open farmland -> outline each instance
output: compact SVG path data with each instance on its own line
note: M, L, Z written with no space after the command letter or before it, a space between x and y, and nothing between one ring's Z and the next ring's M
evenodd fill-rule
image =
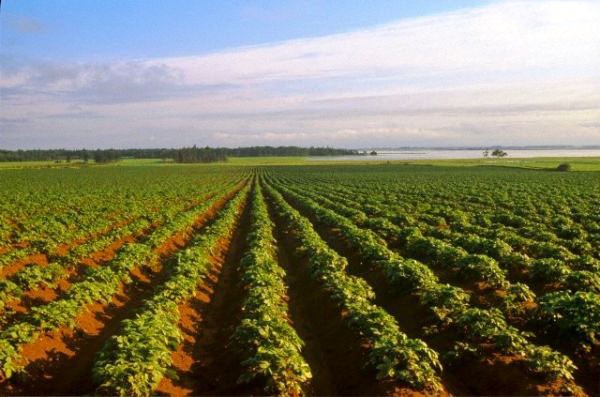
M600 172L557 172L500 167L389 164L285 165L188 165L92 166L85 168L0 170L0 395L223 395L254 394L365 395L464 394L539 395L555 394L600 395Z

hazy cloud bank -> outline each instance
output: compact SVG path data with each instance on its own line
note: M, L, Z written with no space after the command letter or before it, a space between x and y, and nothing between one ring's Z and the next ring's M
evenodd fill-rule
M593 1L510 1L433 16L409 19L356 32L249 47L196 56L101 63L70 63L57 60L30 60L4 54L0 64L0 147L175 146L194 143L216 145L285 144L349 146L533 144L600 144L600 3Z

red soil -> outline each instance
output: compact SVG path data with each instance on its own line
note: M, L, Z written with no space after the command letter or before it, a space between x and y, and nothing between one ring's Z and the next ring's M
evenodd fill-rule
M131 272L135 281L132 285L121 285L120 290L108 305L96 303L90 305L77 317L75 330L63 327L42 336L33 342L23 346L22 361L26 365L25 376L20 379L12 378L0 386L0 394L19 395L25 394L32 395L69 395L93 392L95 388L91 378L91 371L95 356L105 342L117 332L121 321L132 316L144 299L150 296L157 285L164 280L166 275L159 263L155 269L144 272L140 269L135 269ZM173 254L181 244L187 243L191 231L184 233L178 233L172 240L156 251L163 259ZM242 188L244 184L239 184L235 190L216 202L209 210L209 214L216 214L236 192ZM200 228L211 218L204 213L195 223L195 227Z
M376 303L384 308L398 320L403 331L411 337L421 338L431 347L440 353L450 350L456 340L462 339L459 335L445 330L432 337L424 334L422 327L430 324L432 318L427 309L421 306L416 297L405 294L389 285L381 273L369 264L363 263L359 256L345 240L338 229L321 226L317 223L315 218L302 211L300 211L312 221L322 238L334 249L349 260L349 272L366 279L376 292ZM541 391L551 394L560 394L560 385L549 383L533 375L527 374L522 358L489 353L485 361L477 360L461 360L460 366L446 366L443 375L443 381L448 390L454 394L483 395L526 395L537 394Z
M365 368L367 350L359 336L350 330L342 321L344 315L333 303L322 286L310 277L308 259L296 250L300 246L296 236L282 231L282 222L272 210L271 215L276 221L275 233L278 244L278 261L285 269L287 274L290 314L294 327L306 345L302 352L312 370L313 378L308 393L319 395L390 395L406 396L422 395L422 393L392 382L377 381L373 371Z
M196 343L197 335L199 334L203 319L203 315L206 311L214 291L214 287L218 280L218 276L222 266L222 257L215 257L215 267L209 274L206 281L203 284L199 285L194 297L181 304L178 309L180 316L179 325L182 330L184 337L184 342L178 346L172 355L173 367L177 374L177 380L166 377L163 378L156 389L156 393L172 396L187 396L192 394L194 387L190 379L193 379L193 373L192 368L194 364L195 360L192 352Z
M0 255L2 255L21 249L29 247L29 243L27 242L19 242L15 243L12 243L8 245L0 247Z
M0 279L8 277L18 272L25 266L29 264L44 266L50 262L49 257L59 256L66 256L70 250L89 241L105 235L118 228L133 222L137 218L130 218L114 223L103 230L59 245L55 251L50 254L36 253L29 255L14 262L0 269ZM98 256L93 255L84 261L91 266L103 261L112 260L110 253L119 248L124 243L133 240L126 240L132 236L128 236L119 242L116 242L108 248L97 253ZM0 247L0 255L14 249L30 247L28 242L20 242L14 243L12 247ZM198 200L193 200L186 206L186 210L198 205L216 195L211 193ZM158 224L154 224L151 228L158 226Z
M47 287L42 287L35 289L26 291L24 295L24 301L36 301L42 303L46 303L56 299L58 295L54 289ZM29 303L27 306L31 306Z
M85 350L80 348L85 340L99 336L112 317L112 312L124 304L122 299L126 299L122 292L109 305L91 304L76 319L78 326L77 330L62 327L52 332L43 335L33 342L23 346L22 353L22 364L26 364L26 377L20 381L9 381L0 389L0 393L5 393L11 395L44 395L63 394L66 380L76 377L81 366L73 366L74 360L79 364L92 361L96 352L87 345ZM103 338L102 343L107 338Z
M0 279L9 277L13 275L19 271L27 265L47 266L48 262L48 258L47 255L41 253L37 253L28 256L24 258L18 260L13 263L6 266L0 269Z
M0 278L4 278L9 277L19 271L25 266L31 264L41 266L47 266L50 261L50 257L67 255L70 250L88 241L102 236L117 228L130 223L132 219L129 220L121 221L99 232L91 234L69 242L60 244L55 251L50 254L40 253L35 253L18 260L13 263L6 266L0 270Z
M21 298L10 302L7 306L13 310L17 314L21 315L28 312L32 307L50 302L57 299L69 289L73 283L78 281L82 274L82 266L96 267L105 262L112 260L115 256L118 249L127 242L134 241L133 236L128 236L120 240L114 242L108 247L91 255L90 257L82 259L79 267L72 267L66 271L64 275L56 282L56 287L52 288L45 286L37 286L32 289L26 290ZM8 321L14 321L16 318L14 314L8 317Z
M77 282L80 277L83 273L83 267L97 267L111 260L115 257L117 252L124 244L136 241L141 237L146 235L161 224L156 222L144 230L138 233L129 235L114 241L107 247L93 253L88 257L84 258L79 261L79 266L68 269L62 277L57 282L57 286L53 289L46 287L37 287L24 293L22 301L17 300L10 302L8 306L13 309L16 313L22 314L28 312L31 307L42 303L46 303L58 298L59 296L67 291L73 283ZM188 209L214 196L214 194L210 194L199 200L194 200L191 205L186 206Z
M176 371L177 379L165 377L158 386L157 393L173 396L181 396L207 394L260 394L260 389L250 388L245 385L235 385L240 373L239 359L229 344L230 335L239 322L239 310L243 293L237 288L238 284L236 268L244 251L245 242L243 238L248 230L248 211L244 211L239 221L240 227L236 228L233 235L220 241L218 247L213 253L213 266L206 279L198 289L196 296L180 306L180 324L185 336L184 343L180 345L172 355L173 365Z
M80 260L81 264L91 267L96 267L100 264L112 260L116 254L116 253L124 244L136 241L139 236L144 234L148 231L145 231L137 235L129 235L117 240L113 241L110 245L99 251L94 252L89 256Z
M23 305L21 301L19 300L10 300L10 301L6 303L6 307L8 310L8 312L23 313L27 312L27 307Z

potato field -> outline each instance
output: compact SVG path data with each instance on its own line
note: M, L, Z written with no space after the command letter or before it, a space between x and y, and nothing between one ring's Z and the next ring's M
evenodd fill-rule
M379 163L370 165L190 165L96 166L84 168L0 170L0 395L397 395L600 395L600 173L539 171L504 167L452 167Z

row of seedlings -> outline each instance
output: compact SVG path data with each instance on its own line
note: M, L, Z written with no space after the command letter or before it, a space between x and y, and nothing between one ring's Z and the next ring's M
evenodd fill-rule
M94 364L93 376L101 391L110 395L131 396L146 396L151 394L170 368L172 361L172 353L183 340L183 335L178 323L180 318L178 305L193 295L214 264L213 253L220 242L231 237L242 210L242 205L248 194L249 184L219 212L213 223L205 228L191 240L187 248L178 253L176 263L168 269L167 279L150 298L143 303L135 317L123 321L120 332L109 340L99 353Z
M310 368L301 354L303 342L289 322L286 296L285 271L278 264L275 258L275 243L273 235L273 224L269 215L260 184L256 183L252 198L251 207L251 230L247 236L248 250L240 261L240 286L245 295L242 305L242 319L231 338L241 355L244 371L239 380L244 383L252 382L258 379L265 384L265 393L283 395L301 395L307 383L312 377Z
M215 197L195 208L183 213L178 214L148 235L143 242L127 244L120 249L114 259L105 265L97 268L89 268L84 276L84 280L73 285L64 296L45 305L33 307L28 313L16 322L10 324L0 332L0 379L8 379L16 372L23 370L26 364L21 358L21 351L24 345L32 342L44 333L52 331L62 326L72 328L76 326L76 318L90 304L95 303L108 304L122 285L133 282L130 272L135 268L147 266L152 268L161 257L156 249L168 241L170 237L184 230L189 232L198 217L204 213L223 196Z
M550 380L562 380L571 389L577 388L573 383L573 371L577 368L568 357L545 346L537 346L528 340L529 335L507 324L506 320L501 311L494 308L489 310L472 307L469 303L470 296L460 288L440 283L437 277L426 265L415 260L403 258L388 248L384 241L371 231L360 228L343 216L322 207L313 201L279 186L279 190L318 218L319 222L338 228L346 240L364 260L374 264L381 270L390 284L403 290L415 292L424 306L430 308L440 321L442 326L451 326L458 330L467 342L456 343L456 354L483 354L482 347L487 344L491 344L504 353L522 356L531 371L545 376Z
M370 286L361 278L350 275L345 271L348 265L347 259L338 254L325 243L314 229L310 221L289 205L278 191L267 185L267 190L274 203L279 216L283 219L289 232L296 236L307 255L310 267L310 275L322 285L338 308L344 313L343 318L348 327L362 337L368 350L367 366L375 370L378 379L401 381L415 389L429 388L430 392L442 390L442 386L439 375L442 369L437 353L428 347L423 341L410 338L400 330L397 322L392 316L380 307L373 303L375 295Z

